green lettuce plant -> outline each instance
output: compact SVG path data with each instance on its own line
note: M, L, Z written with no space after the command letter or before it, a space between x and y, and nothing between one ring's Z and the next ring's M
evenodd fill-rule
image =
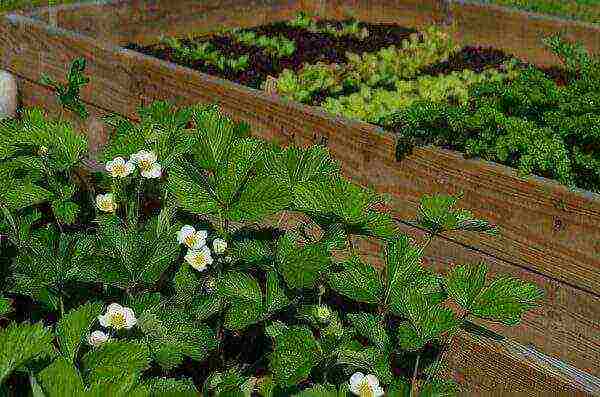
M251 31L233 30L228 34L236 40L247 45L254 45L264 49L266 53L276 58L289 57L294 53L296 49L295 42L284 37L285 36L280 35L273 37L265 35L259 35Z
M103 152L107 171L95 176L95 221L76 230L62 230L51 223L40 227L30 222L28 213L3 214L15 228L10 233L13 247L5 296L40 301L56 321L31 323L12 321L0 334L0 385L13 376L27 379L30 386L18 391L51 397L69 395L189 395L246 396L256 393L262 396L293 395L301 396L392 395L406 396L453 395L458 385L442 377L438 360L427 360L424 352L433 348L440 353L467 326L467 322L480 318L512 326L541 299L541 292L535 285L510 277L488 278L486 264L458 264L440 275L421 264L431 239L457 230L476 233L496 231L494 226L457 207L457 199L449 196L423 197L416 222L428 233L421 244L398 232L391 215L382 210L382 200L375 192L354 184L341 175L340 166L322 146L281 148L250 136L248 125L235 123L215 106L198 105L177 109L162 101L140 109L140 123L114 117L108 119L115 136ZM381 243L383 268L366 263L356 245L358 237ZM410 369L401 375L393 371L405 365Z
M219 51L209 42L196 42L192 41L185 43L174 37L161 37L161 44L169 47L173 52L175 58L182 62L191 63L197 61L201 61L215 66L221 71L228 69L238 72L245 70L249 67L249 58L246 54L236 58L228 57L224 55Z

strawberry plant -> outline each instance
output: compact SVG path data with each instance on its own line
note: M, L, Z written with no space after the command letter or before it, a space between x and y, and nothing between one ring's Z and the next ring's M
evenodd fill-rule
M443 195L422 197L416 221L428 234L420 243L399 232L391 215L380 210L381 199L375 192L354 184L341 175L340 166L322 146L281 148L250 136L249 126L233 122L215 106L197 105L177 109L162 101L139 110L139 123L113 116L107 119L114 136L103 152L105 171L93 175L90 184L78 184L75 189L95 194L90 222L82 222L67 230L54 221L37 222L35 204L26 198L7 195L8 183L0 185L3 226L2 246L8 261L8 276L1 289L0 314L10 320L0 332L0 383L4 391L52 397L70 395L171 395L259 396L370 396L393 395L406 396L453 395L459 387L444 376L439 364L449 343L475 319L485 319L512 326L541 299L541 291L534 285L508 276L489 277L486 264L457 264L439 274L421 264L430 243L439 234L495 232L494 226L457 207L458 199ZM380 241L383 269L365 261L354 243L358 237ZM40 306L35 311L12 314L12 300L27 300ZM69 140L56 140L63 150L49 149L50 162L63 155ZM38 173L36 180L46 187L49 175ZM425 352L437 351L434 360Z

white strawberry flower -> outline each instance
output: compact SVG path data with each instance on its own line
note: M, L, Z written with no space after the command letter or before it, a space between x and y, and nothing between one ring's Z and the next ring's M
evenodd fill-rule
M199 249L206 245L207 231L201 230L196 230L193 226L189 225L184 225L177 233L177 239L179 244L183 244L190 249Z
M109 340L109 335L101 331L97 330L96 330L89 335L87 340L90 345L94 347L98 347Z
M213 242L213 250L216 254L220 255L222 254L226 251L227 247L227 243L225 240L217 238Z
M116 177L123 178L128 176L134 171L135 167L134 163L131 161L127 161L121 157L117 157L110 161L106 165L106 170L110 173L112 177Z
M189 250L184 258L193 268L201 272L205 270L207 266L213 263L213 259L210 250L206 245L200 249L196 250Z
M152 151L141 150L131 156L131 160L139 167L141 175L146 178L159 178L162 174L162 169L161 165L157 162L157 158L156 154Z
M384 395L384 392L382 388L379 384L378 378L374 375L365 375L361 372L357 372L352 375L349 381L350 391L355 395L362 397L380 397Z
M113 194L112 193L108 193L106 194L101 194L97 195L96 200L96 205L101 211L108 212L115 212L117 208L117 204L115 203Z
M137 324L137 320L134 313L132 309L127 307L124 307L117 303L113 303L108 306L106 313L103 315L98 316L98 320L103 327L108 328L108 327L113 328L117 330L124 329L130 329Z

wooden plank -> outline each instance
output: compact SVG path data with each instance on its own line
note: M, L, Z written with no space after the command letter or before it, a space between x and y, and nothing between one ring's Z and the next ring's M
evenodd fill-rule
M46 22L52 14L51 10L55 10L58 27L93 37L104 42L122 45L132 42L144 45L157 42L161 34L182 36L191 33L203 34L213 31L215 26L253 26L291 17L301 10L313 7L313 1L279 0L254 0L242 2L238 0L203 0L155 1L134 0L95 4L80 4L41 8L30 15Z
M38 81L43 72L60 81L64 81L70 63L76 58L85 57L87 61L86 74L92 77L90 83L82 89L81 95L84 100L108 111L114 111L126 115L133 115L140 102L137 74L132 69L130 52L118 48L81 35L48 26L42 22L18 15L1 16L0 35L3 39L0 43L0 64L2 68L31 81Z
M434 23L438 23L444 20L446 16L440 0L323 0L317 10L320 15L328 18L343 19L353 16L359 20L374 23L395 23L403 26L414 27L418 27Z
M448 362L452 369L452 375L459 384L468 386L461 395L466 396L480 395L491 396L538 396L542 397L549 396L563 397L572 396L593 396L598 394L587 389L583 382L576 382L574 378L563 375L527 354L527 349L520 345L507 340L498 342L490 339L468 335L462 335L456 339L448 355Z
M462 44L493 46L504 50L530 62L546 66L560 64L560 60L546 49L540 39L544 38L560 31L568 39L580 42L594 53L600 53L600 26L578 21L565 20L558 18L490 4L484 4L474 1L464 1L462 2L451 2L450 9L453 20L457 22L459 30L458 37Z

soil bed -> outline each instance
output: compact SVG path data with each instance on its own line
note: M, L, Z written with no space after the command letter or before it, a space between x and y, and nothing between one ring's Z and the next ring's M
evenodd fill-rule
M133 50L194 69L210 75L217 76L252 88L259 89L268 76L277 76L285 69L300 70L305 62L312 64L319 62L343 64L348 62L347 52L359 54L366 52L374 52L392 45L400 46L403 40L408 39L411 33L418 33L415 29L408 28L393 24L374 24L359 22L359 28L366 28L370 34L365 40L352 35L335 36L331 33L310 31L304 28L290 26L283 21L248 29L243 31L274 37L280 35L295 42L296 49L291 56L278 58L269 56L261 47L242 44L225 34L218 34L181 40L182 45L210 42L223 56L236 58L245 54L249 57L248 68L242 71L235 71L228 68L221 70L211 64L201 61L184 61L176 56L175 51L167 45L159 44L140 46L134 43L127 44L126 48ZM476 47L466 46L445 61L430 65L420 72L425 75L445 75L454 71L471 70L478 72L491 68L500 69L502 62L515 57L500 50L489 47ZM556 67L539 69L562 86L568 77L567 71ZM345 21L323 20L316 23L319 28L327 24L335 26L339 29ZM348 95L347 91L336 95ZM528 65L522 61L523 66Z

